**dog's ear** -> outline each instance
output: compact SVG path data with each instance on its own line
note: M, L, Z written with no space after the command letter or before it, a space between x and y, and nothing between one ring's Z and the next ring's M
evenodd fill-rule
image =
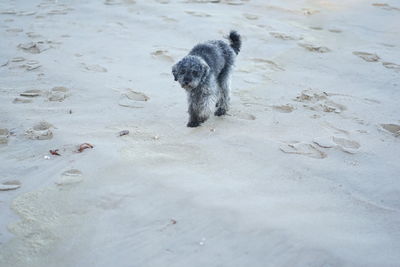
M177 81L178 79L178 69L180 62L176 63L172 68L172 73L174 77L174 80Z
M204 80L209 76L210 68L208 65L204 63L203 65L202 63L203 74L201 80L202 82L206 81Z

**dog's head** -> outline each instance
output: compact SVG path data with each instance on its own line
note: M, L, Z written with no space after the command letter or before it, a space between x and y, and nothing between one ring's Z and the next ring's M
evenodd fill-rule
M174 79L180 83L181 87L188 91L190 91L195 88L196 88L205 80L209 73L209 67L205 61L199 57L195 56L189 56L191 55L185 57L177 63L172 67L172 72L174 76Z

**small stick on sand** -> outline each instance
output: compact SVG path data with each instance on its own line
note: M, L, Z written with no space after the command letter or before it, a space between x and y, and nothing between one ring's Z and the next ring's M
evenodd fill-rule
M94 146L88 143L84 143L80 145L78 150L76 151L79 153L80 153L84 150L89 148L93 148Z

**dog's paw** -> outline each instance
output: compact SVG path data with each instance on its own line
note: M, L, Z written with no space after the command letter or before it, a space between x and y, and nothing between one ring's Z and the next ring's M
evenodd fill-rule
M226 114L226 110L222 108L218 108L215 112L214 115L217 116L221 116Z
M187 125L187 127L193 127L191 128L196 127L200 126L200 122L196 121L189 121Z

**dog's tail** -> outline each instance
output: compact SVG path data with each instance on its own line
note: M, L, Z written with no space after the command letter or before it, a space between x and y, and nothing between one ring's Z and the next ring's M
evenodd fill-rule
M236 54L237 54L241 51L240 50L242 44L241 37L236 31L231 31L229 35L230 45Z

